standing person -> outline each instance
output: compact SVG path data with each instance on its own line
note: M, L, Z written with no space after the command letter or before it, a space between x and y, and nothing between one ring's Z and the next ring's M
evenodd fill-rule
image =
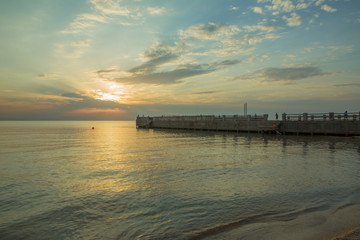
M276 120L278 120L278 113L276 113L275 116L276 116Z
M347 109L344 114L344 118L347 119L348 115Z

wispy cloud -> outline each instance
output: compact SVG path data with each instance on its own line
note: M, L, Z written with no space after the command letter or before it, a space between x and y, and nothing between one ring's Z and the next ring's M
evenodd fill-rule
M240 63L240 61L236 59L225 59L225 60L201 64L192 62L182 63L176 62L182 57L180 56L186 54L181 46L171 46L163 43L159 43L152 48L151 50L145 51L143 55L145 60L146 61L126 71L113 69L103 70L96 71L97 78L107 81L112 81L127 84L152 84L159 85L174 84L182 82L186 78L198 76L206 74ZM166 69L160 70L159 69L162 65L167 65Z
M342 84L336 84L333 86L338 87L360 87L360 83L346 83Z
M136 16L135 12L132 16L132 12L126 7L121 5L121 0L89 0L89 2L92 6L92 12L86 13L81 13L77 15L75 19L71 22L67 28L59 32L60 34L67 35L72 35L75 37L82 38L82 40L75 41L71 42L67 42L62 44L57 44L56 52L59 53L68 58L79 58L85 51L84 47L90 47L90 43L94 28L101 24L105 24L111 22L118 22L118 24L127 25L134 25L128 22L120 21L119 17L124 17L126 18Z
M263 9L260 7L253 7L253 12L255 13L262 14L263 13Z
M301 25L302 21L301 23L301 16L297 14L295 12L291 14L291 17L282 16L284 17L281 17L285 20L286 20L288 26L297 26Z
M327 12L335 12L338 10L334 8L333 8L326 4L325 4L321 6L321 9Z
M225 61L215 62L210 64L210 66L216 66L214 67L225 66L229 66L238 64L242 61L238 60L223 60Z
M131 12L127 7L121 6L120 2L122 1L120 0L90 0L90 1L93 5L95 9L104 14L113 15L129 16Z
M60 33L65 34L73 34L86 33L98 23L105 23L106 21L106 17L102 15L98 14L94 14L84 13L78 15L73 22L71 22L68 28L64 30L60 31Z
M282 28L268 23L266 22L262 22L256 25L252 25L250 26L248 25L244 26L244 30L245 29L249 32L254 32L258 31L263 32L275 32L281 29Z
M317 0L315 4L317 6L321 5L325 0Z
M121 83L134 85L139 84L148 84L163 85L174 84L182 82L186 78L198 76L210 73L222 68L236 64L240 61L229 60L227 61L217 62L209 64L186 64L177 66L173 69L168 71L159 71L155 72L151 71L143 72L131 72L131 70L126 72L130 74L128 76L120 77L116 77L117 70L113 70L109 71L100 70L96 72L99 78L108 81L112 81ZM111 71L111 77L108 75Z
M240 37L239 38L239 42L242 44L253 45L261 43L263 40L270 39L275 39L280 37L275 35L269 34L247 34Z
M81 115L104 114L110 113L111 114L122 114L126 112L127 111L117 108L81 108L79 109L71 110L67 113L69 114L73 114L77 115L77 114Z
M259 0L256 2L261 3L267 3L267 5L265 5L265 7L268 11L272 11L273 16L274 15L277 15L282 12L287 12L285 13L292 12L295 8L296 10L296 7L291 0Z
M73 42L71 44L72 46L77 47L89 47L90 45L90 39L84 39L79 41Z
M138 84L140 83L162 85L165 84L173 84L181 82L181 80L191 77L197 76L209 73L217 70L206 65L188 64L189 65L180 66L176 69L170 71L164 72L157 72L145 74L136 74L131 77L127 78L116 78L115 81L117 82L129 84Z
M222 57L247 54L255 49L253 46L266 40L279 38L275 33L282 28L273 24L269 24L266 20L262 20L256 25L246 25L241 28L236 25L228 25L211 22L207 24L194 25L187 28L179 30L178 33L180 39L185 42L189 42L188 46L191 46L191 51L187 54L192 56L199 55L209 55L214 54L215 57ZM203 46L208 44L207 49L204 53L203 48L196 49L197 46ZM250 44L252 48L249 48Z
M156 57L152 58L146 62L140 65L130 69L129 72L139 74L143 73L147 73L152 72L156 70L158 66L165 64L177 59L178 57L178 56L171 53L164 53L166 54Z
M179 30L178 33L181 38L194 38L206 40L216 40L225 36L231 36L241 31L238 26L234 25L225 25L211 22L207 24L203 24L192 26L185 30Z
M42 73L37 75L37 79L42 80L51 80L56 79L58 78L58 74L54 73Z
M309 7L311 3L307 3L301 2L303 3L298 3L296 6L296 10L298 10L305 9Z
M166 8L162 7L148 7L147 10L150 15L161 15L165 13L166 12Z
M195 92L191 94L198 95L207 95L217 93L220 91L203 91L201 92Z
M332 72L322 70L318 67L314 66L304 66L300 65L298 66L278 68L274 67L265 68L246 74L238 75L233 79L242 80L251 80L272 81L296 81L310 78L323 76L330 75Z
M329 46L328 48L333 51L343 53L345 54L350 53L354 51L354 46Z
M302 0L298 1L290 0L257 0L257 4L264 4L261 6L256 6L252 8L255 13L261 13L270 12L273 16L282 15L283 19L287 21L288 26L299 26L301 23L298 15L293 15L298 11L305 10L312 6L320 7L320 9L329 12L334 12L338 10L326 4L324 4L325 0ZM282 14L291 14L291 17L287 17Z

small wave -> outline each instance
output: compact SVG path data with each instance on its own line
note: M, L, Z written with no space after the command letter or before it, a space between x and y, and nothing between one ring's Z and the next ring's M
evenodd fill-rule
M65 238L71 236L75 236L77 230L90 221L96 220L98 216L86 210L82 204L80 205L68 205L53 209L49 209L39 214L16 220L12 222L5 223L0 226L0 239L44 239Z
M317 206L301 209L297 211L291 212L286 213L275 216L274 216L273 220L282 221L290 221L295 219L302 215L306 214L323 210L327 208L327 206L325 205L321 205Z
M339 211L352 206L356 204L354 203L347 203L343 204L337 207L333 212L333 214L334 214Z
M272 216L276 214L275 212L268 212L266 213L265 213L248 217L235 222L230 223L221 225L211 228L205 230L200 232L189 238L191 240L203 239L203 238L219 234L240 227L250 224L259 222L263 222L267 220L270 216Z
M200 232L189 238L190 240L194 240L201 239L212 236L232 230L247 225L255 223L259 223L271 221L290 221L295 219L302 215L310 213L319 211L325 209L326 207L324 204L319 206L311 207L292 212L281 213L277 212L267 212L262 214L250 216L241 220L213 227Z

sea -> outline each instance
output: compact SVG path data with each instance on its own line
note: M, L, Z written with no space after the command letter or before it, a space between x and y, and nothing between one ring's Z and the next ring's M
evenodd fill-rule
M360 204L360 139L355 137L272 135L208 131L143 129L137 129L134 121L0 121L0 239L226 239L262 239L255 232L264 231L263 240L276 235L272 227L280 223L284 230L290 225L300 233L310 227L305 221L315 215L319 225L329 223L332 214ZM234 233L224 238L229 231Z

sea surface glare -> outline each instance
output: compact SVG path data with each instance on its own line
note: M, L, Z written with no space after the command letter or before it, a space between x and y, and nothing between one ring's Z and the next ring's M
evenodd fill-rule
M299 232L311 226L305 224L305 219L316 219L319 226L338 211L360 204L360 140L356 138L308 136L285 136L194 131L136 129L135 122L37 121L14 122L2 121L0 125L0 239L216 239L227 232L238 230L238 239L253 239L259 229L265 229L270 236L276 234L271 226L277 224L278 229L298 223Z

